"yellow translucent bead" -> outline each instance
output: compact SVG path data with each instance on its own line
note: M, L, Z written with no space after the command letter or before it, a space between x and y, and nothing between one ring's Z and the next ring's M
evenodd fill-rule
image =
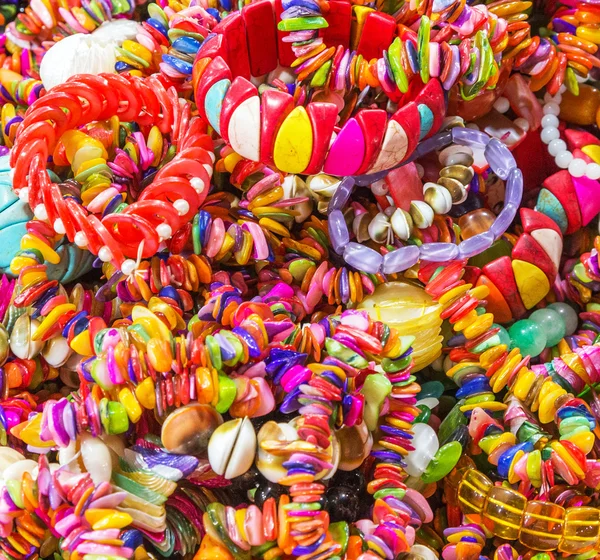
M568 554L579 554L590 551L597 545L600 535L600 509L589 507L572 507L566 509L564 521L564 526L563 535L558 545L558 551Z
M152 60L152 52L145 47L139 43L129 40L124 40L122 47L123 49L142 59L149 64Z
M471 468L465 474L458 487L458 502L463 513L467 514L478 514L482 513L485 503L486 498L493 485L490 479L480 472Z
M510 489L502 487L492 487L489 492L485 502L483 514L485 527L497 536L507 540L514 540L518 538L524 511L528 500L520 493Z
M126 410L129 418L132 423L137 423L142 415L142 409L138 401L132 392L127 386L119 391L118 397L120 402L122 403Z
M27 249L36 249L41 252L45 260L52 264L58 264L60 261L60 256L48 245L39 238L27 232L22 238L20 244L20 248L24 250Z
M477 311L473 310L466 315L454 324L453 328L455 332L460 332L467 328L471 324L477 320L478 316Z
M565 511L561 506L548 502L534 501L530 501L526 506L519 538L520 542L524 545L534 550L545 551L553 550L557 548L562 535L564 525Z
M224 158L224 164L225 168L228 173L232 173L235 167L243 158L235 152L233 152Z
M94 355L94 351L90 339L90 334L88 330L85 330L74 337L70 343L70 346L74 351L83 356L90 356Z
M69 311L76 311L76 305L68 303L66 304L58 305L45 317L39 326L32 335L32 340L40 340L50 329L57 321L60 317Z
M150 410L154 409L156 405L155 386L152 378L148 377L135 387L135 395L139 403L146 409Z
M126 527L132 523L133 521L132 517L127 513L112 509L88 509L85 513L86 520L91 524L94 531L110 529L121 529Z

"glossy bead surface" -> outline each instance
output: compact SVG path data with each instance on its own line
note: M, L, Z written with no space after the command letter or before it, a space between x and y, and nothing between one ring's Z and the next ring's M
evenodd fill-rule
M553 550L557 548L563 531L564 523L565 511L562 507L552 503L537 501L529 501L525 509L519 539L522 544L535 550Z
M514 323L509 329L508 332L511 339L512 347L518 347L521 351L523 355L528 355L534 357L539 355L544 349L547 343L546 335L542 327L538 324L531 320L524 319Z
M543 330L547 339L546 346L554 346L565 336L566 332L565 324L560 314L553 309L549 308L535 310L528 319L538 324Z
M496 217L492 212L484 208L481 208L468 213L461 216L458 222L461 229L461 237L464 239L468 239L480 233L487 232L494 222Z
M487 529L494 533L495 535L507 540L514 540L518 538L522 519L527 503L527 499L520 493L510 489L495 486L490 489L483 509L484 523Z
M557 312L561 317L564 323L565 327L565 336L569 336L573 334L577 329L578 323L578 319L577 312L569 304L562 302L557 302L549 305L548 308L553 310Z

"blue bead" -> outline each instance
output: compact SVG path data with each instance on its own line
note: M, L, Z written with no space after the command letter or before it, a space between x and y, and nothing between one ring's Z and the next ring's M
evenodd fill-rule
M182 60L174 56L170 55L162 55L162 61L174 68L179 72L186 75L191 75L193 67L194 66L190 63Z
M201 43L197 40L191 37L180 37L174 41L172 45L174 48L180 52L188 54L196 54L200 47Z
M556 223L564 234L566 231L568 224L567 216L563 207L555 195L543 187L540 191L535 209L536 210L546 215Z
M523 452L528 453L534 450L534 445L530 442L523 442L512 447L500 456L498 463L498 473L501 477L506 478L508 477L509 469L514 457L518 451L522 450Z
M220 3L222 8L226 11L230 11L232 7L232 3L231 0L221 0Z
M314 10L321 14L321 10L318 4L312 0L282 0L282 6L284 10L286 10L293 6L299 6Z
M120 73L132 70L134 68L133 67L121 61L117 61L115 65L115 69L117 73Z
M462 386L456 393L456 397L459 399L474 395L492 391L488 381L488 380L485 376L481 376L469 381Z
M221 18L219 13L217 9L215 8L207 8L206 11L210 14L219 22L221 21Z
M167 37L168 33L168 29L158 20L154 18L150 18L145 22L149 25L155 29L164 36Z

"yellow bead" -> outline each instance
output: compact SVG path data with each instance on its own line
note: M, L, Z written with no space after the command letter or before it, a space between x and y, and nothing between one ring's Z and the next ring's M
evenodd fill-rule
M312 154L313 142L312 126L305 108L299 105L291 112L281 125L276 137L273 154L275 164L279 170L289 173L300 173L304 171L308 165Z
M494 321L494 315L490 313L486 313L481 315L470 325L465 329L464 329L463 333L468 340L473 339L490 329Z
M514 540L518 538L522 518L527 502L525 496L511 489L500 487L491 487L484 506L484 524L486 528L497 536L507 540Z
M109 529L121 529L126 527L132 523L133 521L132 517L127 513L112 509L88 509L85 513L86 520L91 524L94 531L97 531Z
M11 430L11 434L20 439L26 444L33 447L44 448L49 448L57 446L54 441L43 441L40 439L42 414L38 412L33 418L15 426Z
M45 335L61 316L70 311L75 311L77 307L73 304L63 304L55 307L43 320L39 326L32 335L32 340L40 340Z
M83 356L90 356L94 355L94 351L90 339L90 334L88 330L85 330L74 337L72 341L70 342L70 346L74 351Z
M466 472L460 483L458 489L458 499L461 509L466 515L471 514L478 514L482 513L487 495L493 486L491 480L477 470L471 469Z
M596 507L575 507L567 508L565 514L563 535L558 545L558 551L568 554L579 554L590 551L597 545L600 535L600 511Z
M148 136L147 144L148 148L152 151L154 155L154 159L151 166L155 167L158 165L162 156L163 146L163 139L162 134L157 126L153 126Z
M51 247L36 236L29 233L26 233L21 240L20 244L20 248L24 250L27 249L36 249L41 252L45 260L52 264L58 264L60 261L60 257Z
M574 124L585 126L595 124L596 120L596 114L600 106L600 91L593 87L586 84L579 84L579 95L572 94L568 91L564 92L560 105L560 118Z
M173 359L169 342L155 338L152 338L147 345L147 355L151 365L157 372L167 372L171 370Z
M550 446L575 474L578 478L583 479L585 474L578 463L574 460L568 450L561 443L557 441L550 442Z
M224 158L224 162L225 168L228 173L232 173L235 167L243 158L238 154L233 152Z
M593 433L589 431L580 432L565 436L560 439L563 440L567 440L575 445L586 455L590 453L594 445L595 437Z
M537 501L534 500L529 502L526 506L519 538L520 542L524 545L534 550L547 551L556 549L561 538L564 525L565 509L553 503Z
M559 387L551 393L545 398L542 401L541 397L538 412L538 416L541 423L546 424L553 421L556 410L556 402L559 397L567 393L565 389Z
M600 29L584 27L578 27L576 31L576 36L596 44L600 46Z
M516 259L512 261L512 268L519 293L526 309L530 309L533 307L547 295L550 289L550 285L547 277L541 269L530 263Z
M351 47L353 50L357 48L360 38L362 34L362 30L365 24L367 16L373 11L373 8L363 6L355 5L353 7L353 15L351 29Z
M533 371L526 368L522 368L520 372L516 381L512 388L513 394L519 399L523 401L525 400L531 388L537 377Z
M599 163L600 165L600 146L598 145L589 145L581 148L582 152L584 153L592 159L595 163Z
M139 403L146 409L151 410L155 408L156 404L155 387L152 378L148 377L135 387L135 395Z
M452 289L442 295L439 299L440 305L444 306L452 302L460 297L466 293L472 286L471 284L463 284Z
M132 311L132 319L134 323L142 324L147 330L149 335L154 338L160 338L169 341L171 340L171 335L170 331L164 323L157 316L144 306L136 305Z
M122 403L126 410L129 418L132 423L137 423L142 415L142 409L138 401L135 397L131 390L127 386L119 391L118 397L120 402Z
M10 269L12 273L17 277L21 271L25 268L29 266L34 266L39 263L33 258L29 257L18 256L13 258L10 264Z

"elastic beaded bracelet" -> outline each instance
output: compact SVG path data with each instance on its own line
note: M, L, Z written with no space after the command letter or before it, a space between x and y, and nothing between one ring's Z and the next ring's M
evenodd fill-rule
M36 215L49 222L52 229L92 251L102 259L121 267L127 258L148 257L156 252L161 241L166 240L193 216L208 193L213 160L212 142L205 132L201 120L190 118L188 104L179 104L173 92L167 92L157 78L150 78L149 85L139 78L108 75L75 77L32 105L20 126L11 156L11 163L14 167L14 188L30 205ZM105 215L101 220L85 211L74 195L64 196L57 184L52 182L45 170L47 158L61 140L74 143L66 151L66 160L83 163L77 171L82 178L86 178L106 165L106 151L100 141L89 139L77 132L67 132L92 121L108 119L115 116L124 121L140 120L144 126L154 126L150 135L170 134L176 155L171 152L163 165L153 176L153 182L144 188L137 201ZM146 165L161 161L161 152L154 154L143 145L144 137L134 136ZM45 257L52 262L53 249L39 246ZM118 189L107 189L102 194L113 193L122 199ZM87 100L83 110L79 107L80 99ZM92 160L83 157L83 152L92 154ZM103 211L105 207L98 205L97 211Z
M457 472L458 486L458 504L468 519L481 524L493 534L507 540L519 540L521 544L533 550L551 551L557 549L561 552L569 554L581 554L593 549L598 545L600 534L600 511L593 507L578 506L566 508L554 503L535 500L531 501L524 495L509 488L495 486L485 475L474 469L466 469L463 473Z
M443 148L454 143L483 149L491 168L498 176L507 181L506 205L487 232L480 233L456 245L452 243L425 243L419 246L409 245L391 251L383 255L370 248L351 241L342 211L351 195L354 185L368 185L382 178L381 174L356 177L346 177L335 192L328 206L330 237L335 251L343 254L344 260L352 266L370 273L382 272L388 274L400 272L409 268L421 260L435 262L450 261L459 258L469 258L489 248L504 232L515 216L523 191L522 175L517 168L512 154L500 141L490 138L482 132L460 128L454 128L450 131L444 132L419 145L412 159Z

